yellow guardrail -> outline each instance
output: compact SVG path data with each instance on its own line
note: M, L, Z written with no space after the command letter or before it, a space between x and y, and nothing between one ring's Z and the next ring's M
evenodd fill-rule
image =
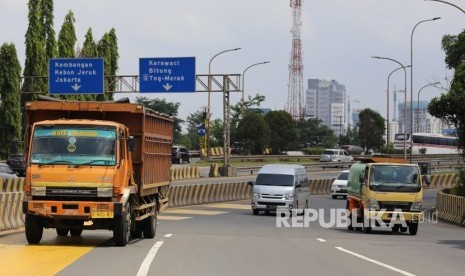
M443 193L442 191L438 191L437 196L436 210L438 218L455 224L465 226L465 197L457 196L449 194Z

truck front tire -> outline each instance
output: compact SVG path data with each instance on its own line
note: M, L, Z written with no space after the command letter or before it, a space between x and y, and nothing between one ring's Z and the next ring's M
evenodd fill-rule
M418 222L411 222L408 224L409 234L412 235L416 235L418 230Z
M30 214L26 214L25 223L25 231L27 240L29 244L39 244L43 234L43 229L42 220L40 217Z
M129 208L129 204L127 204L124 208L120 215L115 217L114 219L113 234L114 241L116 246L125 246L129 240L131 220L130 212Z

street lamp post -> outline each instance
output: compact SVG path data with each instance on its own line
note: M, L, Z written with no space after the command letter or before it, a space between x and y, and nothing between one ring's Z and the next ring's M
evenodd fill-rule
M390 109L389 105L390 99L390 78L393 73L403 68L404 67L399 67L394 70L388 75L387 84L387 119L386 117L387 125L387 144L385 145L389 146L390 136L390 120L389 113ZM409 66L405 66L405 68L411 67L411 65L407 65Z
M410 99L411 99L410 104L410 133L410 137L413 133L413 37L416 27L422 23L433 21L440 19L440 17L436 17L431 19L423 20L417 23L412 30L411 35L410 44L411 48L410 55L410 66L411 64L410 71L411 71L410 78L411 78L410 83L411 88ZM410 139L410 163L412 163L413 142L413 139Z
M245 108L244 104L245 104L244 94L245 88L244 90L245 84L245 75L246 71L252 67L259 65L266 64L270 63L270 61L266 61L264 62L256 63L249 66L243 71L242 78L242 91L241 108L241 114L242 118L244 116Z
M464 13L465 13L465 10L464 10L456 5L445 1L439 0L423 0L426 1L431 1L438 2L450 5L458 9Z
M403 127L404 143L404 159L408 158L407 157L406 150L406 111L407 91L407 77L406 68L403 64L396 60L391 58L375 56L372 56L372 58L379 59L383 59L392 61L398 64L403 68L404 72L404 92L405 90L404 105Z
M206 125L207 130L206 137L207 157L208 160L210 156L210 116L211 112L210 103L210 96L212 88L211 85L211 77L212 79L211 72L211 64L214 58L222 54L227 52L240 50L242 48L234 48L232 49L228 49L220 52L216 54L211 58L209 62L208 77L208 100L207 111L206 118L207 116Z
M437 82L433 83L429 83L425 85L418 91L417 102L417 113L418 111L417 118L417 124L416 122L417 127L416 132L420 132L420 121L419 106L420 94L423 89L429 86L433 86L434 85L440 84L440 82Z

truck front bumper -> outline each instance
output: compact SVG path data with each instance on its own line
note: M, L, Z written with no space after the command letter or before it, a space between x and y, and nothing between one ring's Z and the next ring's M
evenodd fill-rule
M48 201L32 200L32 201L23 201L23 213L37 215L45 217L62 218L89 219L103 219L114 218L122 213L122 203L116 202L96 202L84 201L86 202L78 201Z
M416 222L424 220L423 219L423 213L421 212L416 212L396 211L365 211L365 218L370 219L379 219L385 222L398 221Z

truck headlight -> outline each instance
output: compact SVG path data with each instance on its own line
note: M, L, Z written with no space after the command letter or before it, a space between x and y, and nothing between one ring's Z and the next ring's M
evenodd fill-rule
M112 197L113 195L113 188L97 188L97 197Z
M413 211L421 211L422 205L422 200L418 200L420 201L413 202L413 203L410 210Z
M34 196L46 196L46 187L33 187L32 185L31 190L31 195Z
M293 194L287 194L283 197L287 200L293 200L294 196Z
M377 200L375 199L369 198L367 201L367 207L368 209L372 209L377 211L380 210L380 207Z
M260 193L254 193L252 194L254 199L256 199L260 198Z

